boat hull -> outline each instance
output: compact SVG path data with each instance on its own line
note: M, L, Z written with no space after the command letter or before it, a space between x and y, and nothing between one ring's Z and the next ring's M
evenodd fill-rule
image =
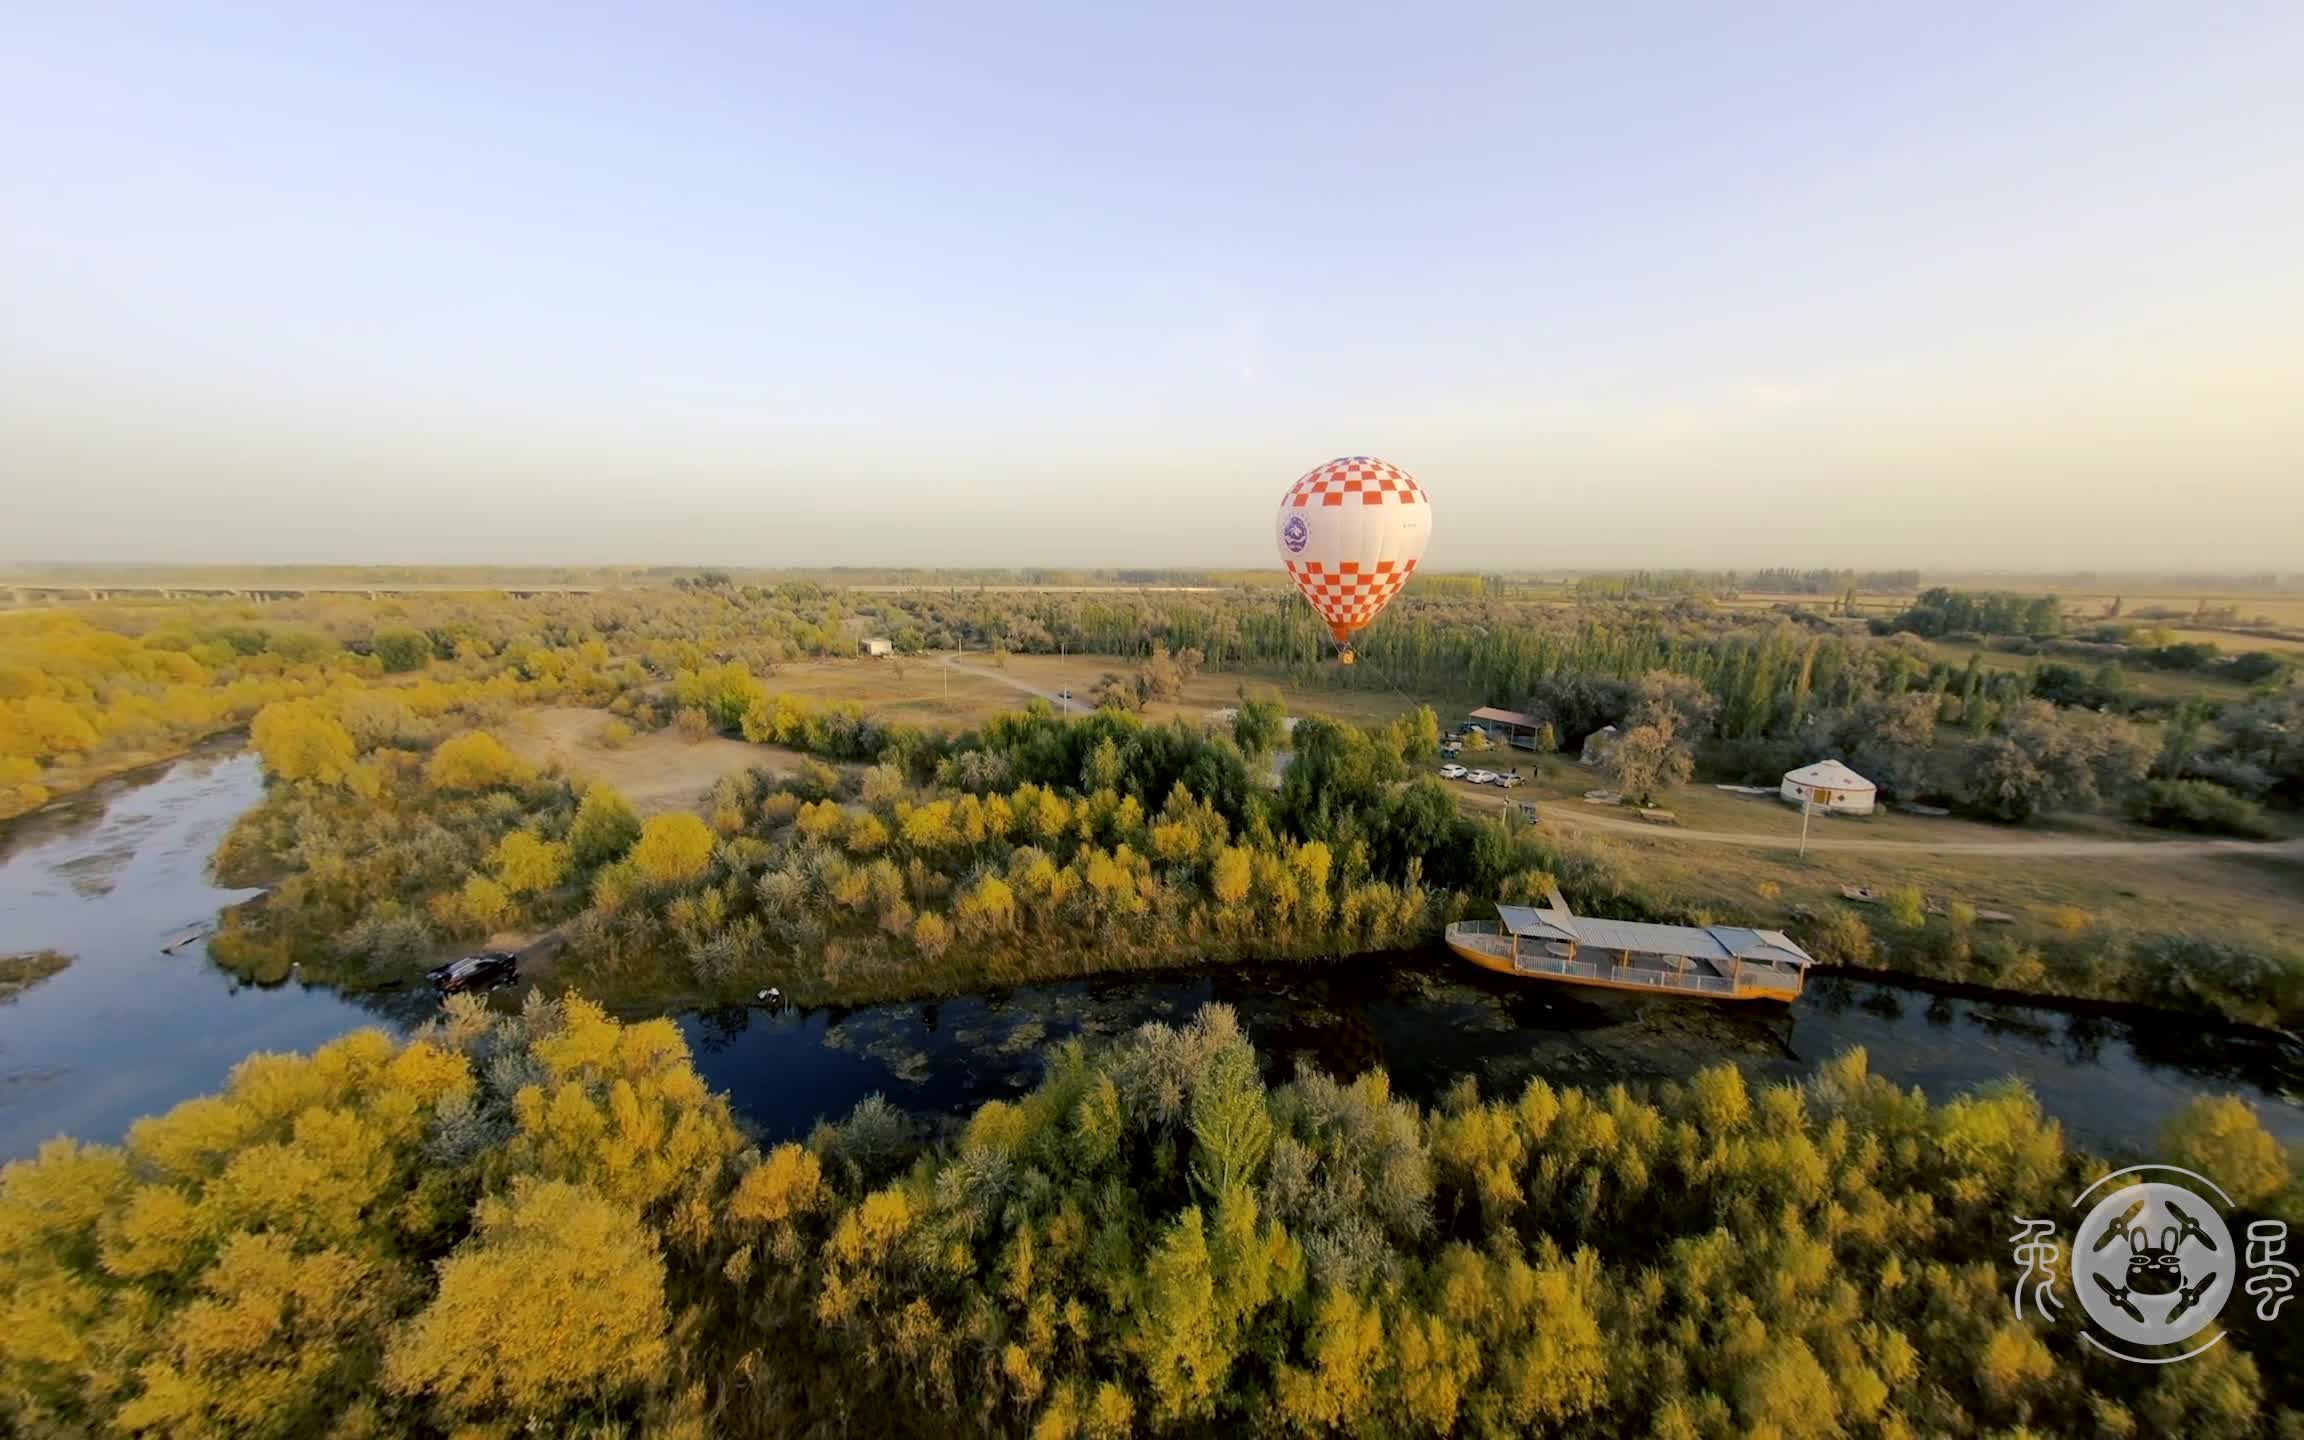
M1729 981L1715 977L1703 977L1710 986L1675 982L1665 972L1629 971L1630 975L1657 975L1656 979L1626 978L1608 973L1618 967L1583 966L1599 973L1589 974L1564 969L1525 968L1515 965L1508 956L1488 952L1472 942L1449 935L1445 942L1453 953L1483 969L1519 980L1654 995L1665 995L1723 1003L1758 1002L1787 1005L1798 998L1798 991Z

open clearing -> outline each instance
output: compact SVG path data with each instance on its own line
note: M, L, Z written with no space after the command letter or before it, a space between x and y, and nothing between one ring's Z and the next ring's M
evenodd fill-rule
M768 691L858 702L874 718L942 728L973 728L992 715L1020 708L1035 696L1050 697L1069 688L1077 710L1087 710L1094 687L1105 674L1132 674L1136 661L1112 656L1010 655L999 661L980 651L948 657L898 657L787 662L761 678ZM1293 715L1322 715L1359 722L1387 720L1413 709L1418 701L1394 692L1298 688L1284 683L1276 674L1247 671L1211 671L1194 676L1177 702L1154 703L1141 712L1147 721L1202 720L1213 710L1236 705L1243 685L1252 693L1276 691Z
M1587 805L1581 793L1600 784L1592 772L1555 758L1527 787L1511 792L1459 786L1466 807L1491 812L1522 798L1540 803L1544 829L1599 841L1647 884L1723 914L1788 920L1792 906L1842 904L1842 885L1917 886L1925 895L2017 912L2027 926L2046 927L2059 907L2076 907L2099 922L2163 931L2174 912L2197 916L2203 929L2291 936L2304 929L2304 841L2260 843L2179 838L2103 816L2020 829L1975 820L1887 813L1865 818L1817 816L1807 856L1798 855L1799 814L1773 797L1745 797L1697 783L1673 792L1664 802L1681 823L1653 825L1625 809ZM1887 923L1878 906L1853 906L1876 923ZM1772 901L1760 893L1771 882L1782 892ZM1492 753L1482 763L1515 764Z
M643 816L691 807L723 776L762 767L780 775L795 772L804 757L788 749L720 737L690 742L668 730L639 734L620 749L603 748L597 738L616 717L603 709L555 707L521 712L500 729L503 740L525 760L541 766L557 766L570 775L600 780L616 788Z

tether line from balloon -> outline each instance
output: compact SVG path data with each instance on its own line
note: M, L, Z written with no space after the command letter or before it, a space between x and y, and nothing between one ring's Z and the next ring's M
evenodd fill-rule
M1394 681L1390 673L1374 662L1363 659L1360 663L1366 664L1370 670L1374 671L1389 689L1401 698L1413 704L1423 703L1403 689Z

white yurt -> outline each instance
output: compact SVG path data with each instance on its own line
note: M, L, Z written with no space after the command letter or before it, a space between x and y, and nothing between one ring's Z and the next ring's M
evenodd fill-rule
M1870 814L1875 808L1878 793L1873 783L1838 760L1830 759L1792 770L1783 776L1780 789L1781 799L1795 805L1813 803L1818 810L1835 813Z

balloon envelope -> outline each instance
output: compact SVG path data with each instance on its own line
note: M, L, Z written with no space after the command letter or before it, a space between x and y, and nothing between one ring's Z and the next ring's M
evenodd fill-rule
M1276 521L1276 544L1291 577L1342 646L1373 620L1400 590L1422 556L1430 535L1431 502L1414 477L1385 461L1363 456L1336 459L1307 472L1283 494Z

